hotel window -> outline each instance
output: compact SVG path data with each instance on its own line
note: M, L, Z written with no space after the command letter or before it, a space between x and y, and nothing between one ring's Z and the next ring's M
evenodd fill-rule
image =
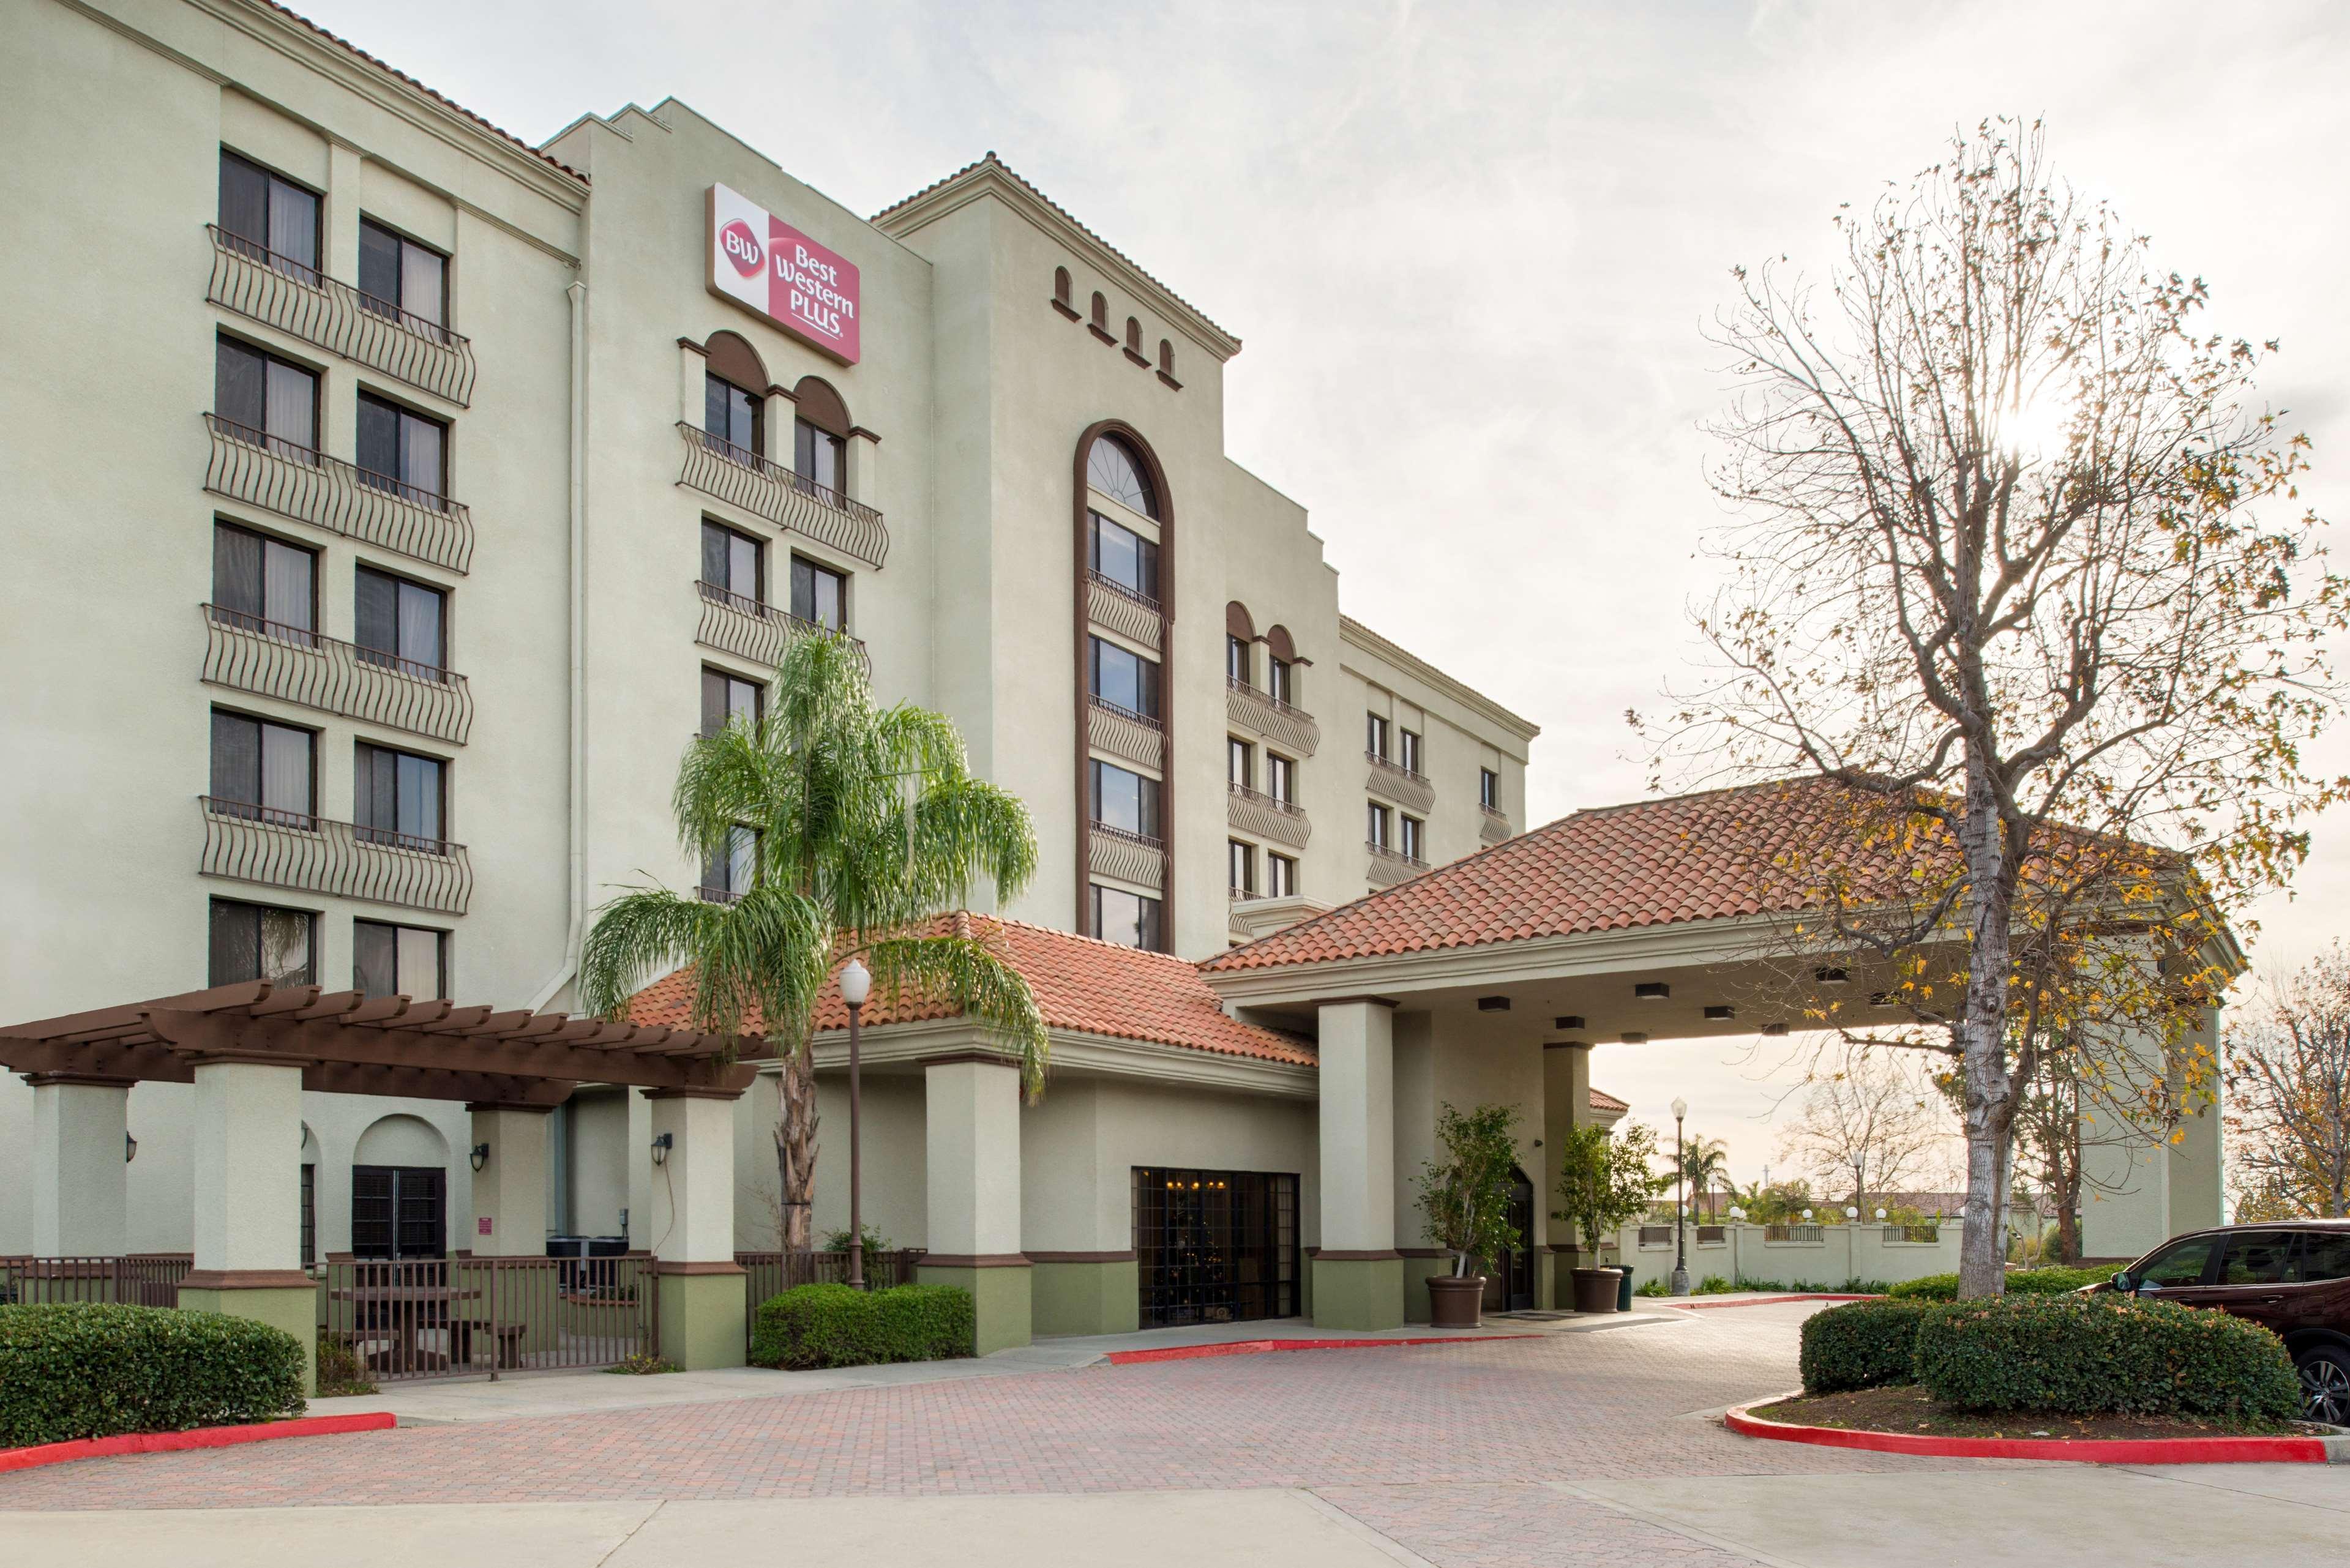
M310 912L222 898L210 900L209 923L208 985L215 986L258 980L286 985L316 983L313 965L315 918Z
M1265 754L1265 793L1274 800L1286 804L1295 804L1295 762L1268 750Z
M213 599L214 618L226 624L306 644L315 641L317 557L314 552L234 524L216 522L214 531Z
M705 372L705 410L704 429L707 435L746 454L761 453L764 419L763 400L755 394L715 374Z
M1228 736L1228 783L1245 789L1253 787L1253 747L1248 742Z
M756 829L738 824L729 829L727 844L723 851L712 857L703 868L700 890L703 899L729 903L753 888L760 836Z
M763 714L764 691L757 683L706 666L702 674L702 734L705 737L714 735L737 718L751 725L757 725Z
M1159 545L1098 514L1089 512L1088 565L1092 572L1131 595L1156 604L1159 598Z
M1227 676L1230 682L1243 686L1251 686L1252 665L1250 642L1245 639L1229 632L1226 639L1227 655Z
M1092 819L1096 824L1155 841L1160 839L1160 783L1106 761L1095 759L1090 762L1092 779Z
M846 605L848 579L845 575L795 556L791 560L791 614L798 619L835 632L846 631Z
M1137 452L1118 437L1104 435L1095 440L1087 457L1087 485L1134 511L1154 520L1159 518L1159 504Z
M1392 815L1390 808L1383 805L1372 803L1367 805L1367 840L1371 846L1383 849L1390 846Z
M1502 809L1499 795L1499 774L1492 769L1480 767L1479 796L1481 805L1487 810L1496 812Z
M764 546L761 541L705 519L702 525L702 584L757 606L764 603Z
M316 194L224 149L220 153L218 225L233 248L304 282L319 283L319 199Z
M1147 950L1161 950L1161 900L1097 884L1091 885L1093 934L1097 939Z
M1098 637L1091 637L1090 695L1098 702L1156 722L1159 712L1159 664Z
M377 315L411 317L409 325L421 327L436 336L447 320L446 256L414 242L364 216L359 228L359 287L362 307Z
M1294 704L1294 666L1291 661L1268 654L1266 693L1275 700L1285 704Z
M363 392L358 398L358 465L362 483L394 492L406 500L440 508L446 494L446 425L381 398Z
M355 746L355 825L362 841L438 854L445 853L444 828L446 764L442 760L361 742Z
M1255 887L1255 869L1254 848L1252 845L1237 840L1228 840L1228 857L1229 888L1237 894L1253 894Z
M313 732L216 709L211 714L210 788L213 812L306 830L315 830L315 737Z
M800 477L838 495L846 493L843 482L845 442L844 439L802 418L795 421L795 471Z
M1425 858L1425 822L1409 815L1400 815L1400 853L1409 858L1418 860Z
M355 639L360 661L395 670L418 679L446 682L445 629L446 595L441 590L363 566L355 570Z
M216 338L214 415L234 428L231 433L246 441L265 446L276 455L304 462L317 462L318 377L311 371L230 338Z
M440 999L448 996L445 973L446 932L437 929L363 919L353 922L354 990L374 996L406 995L417 999Z
M1422 774L1422 736L1418 732L1399 728L1397 732L1398 746L1397 763L1406 771L1415 774Z
M1269 852L1266 857L1266 884L1263 894L1270 898L1295 897L1297 891L1297 862L1294 857Z
M1367 717L1366 751L1371 756L1383 760L1389 758L1389 722L1386 717L1370 713Z

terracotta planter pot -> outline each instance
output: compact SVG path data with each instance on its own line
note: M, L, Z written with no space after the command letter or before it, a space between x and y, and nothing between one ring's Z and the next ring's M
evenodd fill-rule
M1474 1328L1482 1323L1482 1303L1486 1282L1482 1276L1430 1276L1426 1282L1430 1294L1431 1327Z
M1578 1268L1572 1271L1574 1309L1579 1313L1607 1313L1616 1311L1624 1275L1616 1268L1590 1269Z

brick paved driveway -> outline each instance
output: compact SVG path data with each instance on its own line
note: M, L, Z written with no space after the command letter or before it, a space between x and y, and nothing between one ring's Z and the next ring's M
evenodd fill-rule
M1552 1485L1607 1478L1949 1469L1951 1464L1750 1441L1692 1415L1793 1386L1795 1310L1761 1308L1529 1340L1245 1356L432 1428L115 1459L0 1477L0 1509L85 1510L662 1499L674 1500L1303 1489L1433 1561L1447 1564L1520 1563L1573 1543L1582 1561L1711 1565L1747 1562Z

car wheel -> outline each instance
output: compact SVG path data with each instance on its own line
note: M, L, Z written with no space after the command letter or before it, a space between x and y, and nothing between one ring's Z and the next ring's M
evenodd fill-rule
M2303 1418L2334 1426L2350 1426L2350 1351L2325 1345L2307 1352L2297 1364L2303 1397Z

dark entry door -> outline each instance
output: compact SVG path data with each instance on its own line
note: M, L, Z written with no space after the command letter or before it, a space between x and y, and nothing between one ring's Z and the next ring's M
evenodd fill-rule
M1487 1311L1527 1310L1534 1305L1533 1233L1533 1185L1523 1172L1513 1167L1509 1212L1511 1224L1520 1237L1523 1244L1491 1261L1486 1269L1487 1283L1483 1300Z
M1293 1316L1300 1310L1296 1175L1133 1167L1134 1242L1138 1263L1141 1327Z
M440 1168L352 1167L351 1251L360 1260L439 1259L445 1255L445 1172Z

